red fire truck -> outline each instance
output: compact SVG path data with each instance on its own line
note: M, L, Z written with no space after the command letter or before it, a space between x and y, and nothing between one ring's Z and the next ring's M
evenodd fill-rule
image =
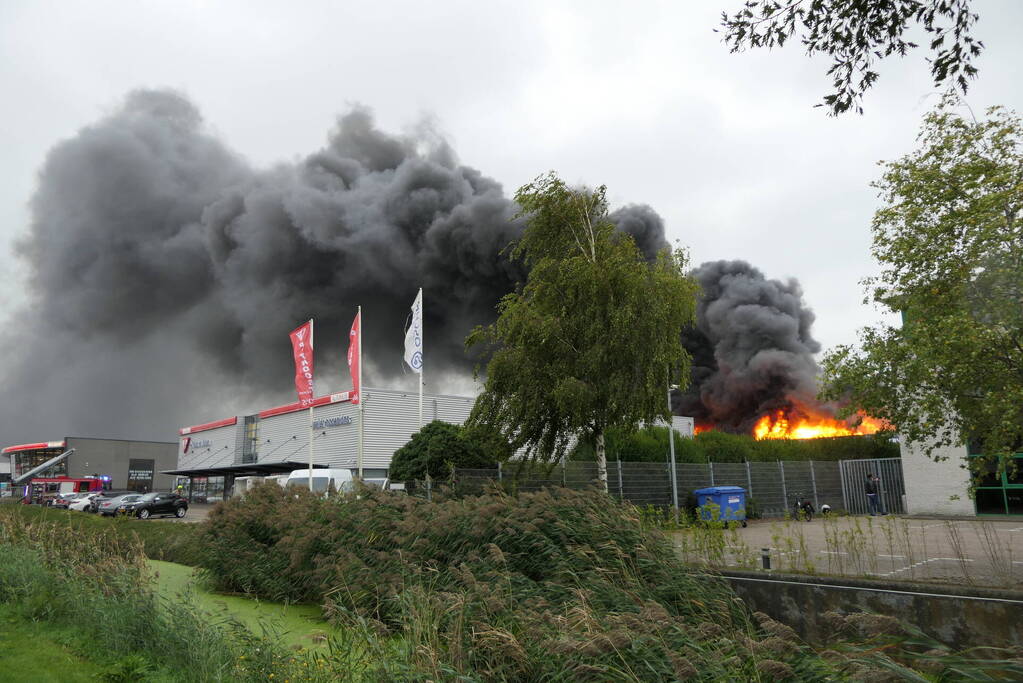
M109 477L90 477L76 478L65 476L32 478L24 487L22 502L26 504L35 504L50 505L55 498L62 494L85 492L101 491L109 488Z

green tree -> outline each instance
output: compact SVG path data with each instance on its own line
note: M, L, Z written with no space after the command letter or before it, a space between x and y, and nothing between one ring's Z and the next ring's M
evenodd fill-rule
M628 234L618 231L609 220L605 188L572 190L552 172L521 188L515 196L528 225L512 253L530 268L524 288L501 299L497 323L474 330L466 340L467 347L482 345L492 354L486 370L485 386L475 405L468 423L489 426L500 432L516 449L523 448L526 460L552 462L561 458L575 436L595 444L599 480L606 490L605 432L611 427L634 429L639 423L668 418L666 395L667 368L674 368L679 378L689 377L689 358L679 340L682 329L694 319L696 284L687 274L685 253L666 249L648 262Z
M874 69L875 62L894 55L904 56L918 45L905 38L905 34L914 24L923 28L929 39L931 73L936 87L946 85L965 94L969 80L978 72L972 61L983 51L983 43L972 38L971 31L978 17L971 9L972 0L789 0L745 0L743 7L732 15L722 13L721 25L725 42L734 53L747 48L781 48L796 32L809 57L822 52L833 60L826 74L833 79L833 91L824 97L821 106L827 107L833 116L853 108L860 113L863 94L873 85L879 75Z
M435 419L414 434L409 442L396 451L392 459L388 476L396 481L424 480L427 474L436 479L447 477L454 468L494 468L501 459L505 459L511 454L506 442L502 449L499 440L485 430L477 428L467 429Z
M876 183L884 203L873 220L873 254L882 267L880 276L867 281L868 295L885 308L903 314L902 328L886 325L861 330L859 350L841 345L824 358L824 398L852 398L852 407L889 421L913 442L926 443L934 438L928 450L974 438L983 442L985 453L1005 455L1018 448L1023 436L1023 223L1019 220L1023 194L1023 124L1015 114L1000 107L990 109L983 120L962 117L949 99L926 116L916 152L884 165L883 179Z

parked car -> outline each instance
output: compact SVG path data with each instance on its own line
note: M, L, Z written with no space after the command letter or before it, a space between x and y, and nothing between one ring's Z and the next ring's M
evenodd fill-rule
M71 492L69 493L63 493L57 496L52 502L52 507L67 509L71 503L89 495L87 492Z
M90 512L97 513L101 504L106 501L121 497L127 495L133 495L138 492L133 491L101 491L99 496L93 499L91 507L86 510Z
M142 498L142 494L126 494L114 497L99 497L97 510L100 515L107 516L112 516L126 511L126 505L136 502Z
M118 504L116 511L134 515L142 519L146 519L152 516L164 516L171 515L181 518L187 514L188 504L186 499L175 493L163 493L153 492L142 495L136 500L125 500Z
M102 496L102 492L90 492L92 493L87 493L69 503L68 508L72 510L87 512L95 512L96 500Z

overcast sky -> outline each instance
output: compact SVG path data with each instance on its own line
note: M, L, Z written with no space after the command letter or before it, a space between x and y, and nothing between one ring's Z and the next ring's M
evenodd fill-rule
M831 118L814 105L826 91L826 60L807 60L796 46L780 51L730 55L714 31L721 9L734 9L738 2L449 2L417 3L132 1L38 2L0 2L0 137L0 265L7 275L0 287L0 310L11 312L22 300L19 267L11 245L26 230L36 175L50 147L116 108L127 91L140 87L173 87L188 95L228 146L259 167L297 159L321 147L337 116L357 102L374 110L380 128L398 133L430 118L451 141L460 159L501 182L508 193L549 168L573 182L607 185L613 203L648 203L665 218L669 237L690 248L693 261L745 258L773 278L798 277L817 316L815 334L825 347L855 341L855 329L878 319L878 313L863 304L860 279L873 271L868 227L878 199L868 184L878 176L877 162L911 151L921 117L937 100L922 53L882 65L880 83L867 95L864 114ZM968 101L976 111L997 103L1023 111L1023 41L1019 40L1023 2L990 0L974 3L981 17L975 34L987 44Z

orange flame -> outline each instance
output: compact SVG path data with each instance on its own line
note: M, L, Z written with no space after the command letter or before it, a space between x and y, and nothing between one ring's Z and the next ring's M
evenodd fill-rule
M872 434L883 429L889 428L884 421L860 414L859 424L851 425L846 422L825 416L786 416L785 411L779 410L761 418L753 427L753 434L756 439L808 439Z

